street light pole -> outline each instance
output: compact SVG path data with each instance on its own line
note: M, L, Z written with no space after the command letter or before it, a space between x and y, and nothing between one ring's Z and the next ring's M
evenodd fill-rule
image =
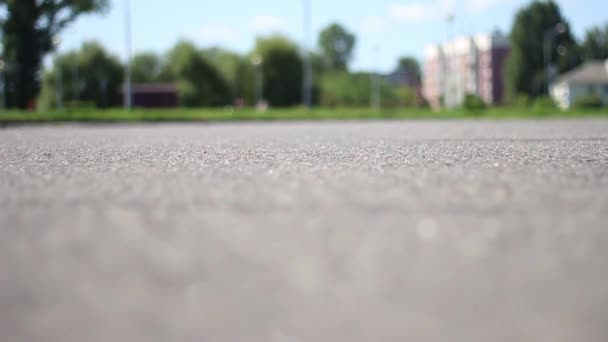
M377 45L374 49L374 59L373 57L374 64L374 68L371 74L371 108L374 110L380 110L381 106L380 82L378 73L375 68L378 62L378 57L379 49Z
M256 84L257 89L258 105L262 105L264 98L263 90L264 88L264 77L261 64L257 67L257 80Z
M127 60L125 66L125 86L123 90L124 98L124 106L125 110L130 110L132 106L132 95L131 72L132 46L131 27L132 23L131 18L131 0L125 0L125 30L126 56Z
M546 86L547 94L550 94L550 90L551 84L553 80L553 70L551 66L551 53L553 40L559 35L564 33L566 30L565 24L560 22L543 33L543 49L544 61L546 73Z
M312 14L312 7L311 0L303 0L303 24L304 42L303 46L304 56L304 66L303 74L304 72L303 83L303 99L304 105L308 108L312 108L312 67L310 45L311 18Z
M56 110L63 110L63 85L62 72L58 56L58 52L61 41L60 36L53 37L54 53L55 68L56 80Z
M446 22L447 38L448 43L453 37L454 26L455 16L453 12L449 12L446 17Z
M72 100L74 104L76 104L79 98L78 91L79 78L78 71L78 61L76 60L73 65L72 68Z
M251 61L255 69L254 89L255 95L255 106L261 106L263 99L263 73L262 69L263 59L261 56L256 54L252 57Z
M443 82L442 86L443 96L443 101L442 105L444 110L451 106L453 101L452 98L450 83L452 82L452 70L451 65L452 55L450 52L450 45L453 38L454 40L454 29L455 15L451 10L446 17L446 42L444 46L443 53Z
M2 97L2 101L0 101L0 109L4 110L6 107L6 100L5 79L5 72L6 64L4 60L0 59L0 85L1 85L0 89L0 93Z

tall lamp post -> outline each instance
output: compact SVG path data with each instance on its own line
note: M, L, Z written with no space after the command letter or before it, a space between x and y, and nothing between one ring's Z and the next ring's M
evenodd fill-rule
M72 67L72 100L74 104L78 102L79 96L79 81L78 68L78 64L76 60Z
M443 94L443 103L440 105L445 109L453 106L454 97L451 91L452 75L453 71L451 65L452 56L451 55L449 46L451 42L454 37L454 29L455 15L453 11L449 11L446 16L446 41L445 45L446 49L444 49L443 54L443 82L442 86Z
M303 80L303 99L304 105L308 108L312 108L312 64L310 52L310 42L312 7L311 0L303 0L303 24L304 42L303 46L304 56L303 71L304 75Z
M553 80L554 72L553 68L551 64L551 56L553 41L556 37L566 32L566 27L564 23L560 22L554 26L544 32L543 39L543 49L545 68L547 75L546 88L548 95L550 92L550 87Z
M449 42L453 37L454 26L455 16L453 12L449 12L446 16L446 23L447 41Z
M380 81L378 73L376 70L373 70L371 74L371 86L370 105L372 109L377 111L381 109ZM373 52L374 67L378 64L379 47L375 46Z
M255 68L255 75L254 84L255 98L256 106L262 105L263 97L263 82L264 84L262 67L263 59L260 55L256 54L250 59L252 63Z
M126 53L125 76L124 99L124 106L125 110L130 110L132 106L132 93L131 70L132 49L131 24L132 26L131 16L131 0L125 0L125 33Z
M59 62L58 53L59 47L61 43L61 38L57 35L53 37L54 54L56 79L56 110L63 110L63 83L62 72L61 67Z
M4 60L0 59L0 94L2 97L2 101L0 101L0 109L4 110L6 107L6 101L5 80L5 72L6 64Z

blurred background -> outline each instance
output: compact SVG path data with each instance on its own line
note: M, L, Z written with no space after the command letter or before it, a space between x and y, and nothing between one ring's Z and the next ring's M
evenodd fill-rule
M209 107L256 108L262 111L270 107L309 107L452 109L465 108L473 110L497 106L562 109L605 107L608 102L608 2L600 0L573 1L471 0L398 1L394 0L359 1L272 0L256 1L234 0L215 1L179 0L1 0L0 5L2 36L0 71L0 106L5 109L59 111L74 108L134 108Z

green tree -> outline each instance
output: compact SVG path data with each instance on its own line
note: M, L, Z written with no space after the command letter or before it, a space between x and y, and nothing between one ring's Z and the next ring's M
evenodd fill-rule
M316 52L311 52L310 55L312 68L313 72L313 76L316 78L320 78L323 74L324 73L328 71L328 70L324 61L324 58L320 53Z
M55 107L57 95L57 75L61 73L62 87L62 101L67 104L74 101L91 103L98 107L105 108L121 104L121 86L123 81L124 69L117 57L107 53L103 47L97 42L85 42L79 51L69 52L58 57L52 69L44 73L42 84L42 90L39 97L39 105L43 108Z
M418 60L414 57L407 56L399 59L395 73L399 74L406 82L409 86L415 86L420 85L421 81L421 69Z
M545 66L544 45L544 40L546 33L555 28L558 24L563 23L565 31L554 38L551 42L549 60L556 65L560 74L580 65L580 56L578 47L571 33L569 25L561 13L557 4L552 1L535 1L518 11L510 34L511 48L510 55L507 61L505 80L508 96L512 99L519 94L526 94L533 98L544 95L547 91L546 86L548 78L548 73Z
M589 60L608 59L608 23L603 28L599 27L596 27L588 31L586 34L581 47L584 59Z
M255 71L250 59L242 58L236 68L235 75L235 79L238 80L235 84L235 90L234 94L236 97L245 101L245 104L254 105L255 103L255 88L254 84L255 80Z
M262 57L262 70L264 81L264 96L272 106L293 106L301 103L302 97L303 63L296 45L285 37L279 36L272 36L258 39L253 54Z
M0 24L2 28L3 58L7 64L6 81L6 94L9 107L27 108L30 101L36 97L40 89L38 74L41 69L42 58L53 49L53 38L59 34L67 25L83 14L103 11L108 8L109 0L0 0L0 11L3 15Z
M354 49L356 42L356 37L339 24L333 23L323 30L321 32L319 38L320 49L328 69L336 71L343 71L348 69L348 65L352 58Z
M313 76L312 85L312 105L320 105L320 98L321 84L323 76L327 71L325 64L323 60L323 56L317 52L310 52L311 63Z
M133 57L131 65L131 73L132 81L136 83L151 83L165 81L167 80L163 78L162 72L164 68L164 62L161 57L153 53L140 53Z
M195 47L191 42L181 41L168 53L166 68L163 73L177 82L179 94L180 102L183 106L193 107L202 106L220 106L230 104L232 96L228 85L217 70L204 58L200 50Z
M234 52L218 47L212 47L214 48L203 49L202 52L203 57L217 70L228 85L232 94L238 97L242 97L243 95L238 85L243 81L239 74L239 67L244 61L244 57Z

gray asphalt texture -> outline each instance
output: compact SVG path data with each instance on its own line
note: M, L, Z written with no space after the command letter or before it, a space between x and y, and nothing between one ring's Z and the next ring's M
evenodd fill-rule
M0 340L8 341L448 341L608 341L608 120L552 120L548 121L453 121L273 123L13 127L0 130Z

